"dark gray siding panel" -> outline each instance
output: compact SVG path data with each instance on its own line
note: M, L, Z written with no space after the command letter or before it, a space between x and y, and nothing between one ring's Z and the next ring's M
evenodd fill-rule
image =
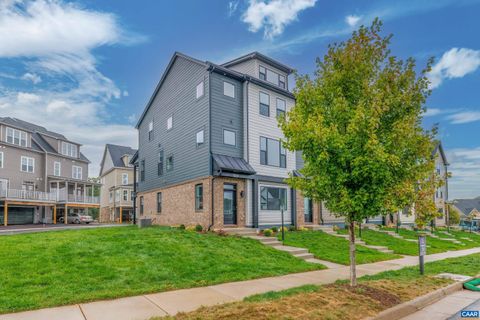
M211 73L211 91L212 143L212 153L221 154L236 157L243 157L243 87L241 82L216 73ZM223 144L223 129L231 130L236 132L236 147ZM224 80L235 85L235 99L224 95Z
M144 159L146 164L145 181L139 181L138 189L140 192L156 188L160 188L194 178L209 175L210 171L209 150L209 131L208 72L205 67L178 56L139 127L139 162ZM157 171L159 145L164 151L164 176L158 176ZM200 129L204 129L204 146L196 148L196 134ZM168 155L174 155L174 170L167 173L165 165ZM204 80L204 95L200 98L196 99L196 86ZM152 119L154 124L154 138L149 142L148 127ZM167 119L173 115L173 128L167 131Z

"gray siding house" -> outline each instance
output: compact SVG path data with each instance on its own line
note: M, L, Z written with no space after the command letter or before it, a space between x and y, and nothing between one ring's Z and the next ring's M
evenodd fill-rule
M66 214L99 207L99 198L93 196L93 189L97 184L87 181L89 160L80 152L81 145L71 141L61 134L49 131L43 127L14 118L0 118L0 223L6 226L14 224L49 223L66 222Z
M295 103L294 95L288 90L288 77L294 69L256 51L221 65L206 61L202 61L177 52L172 57L154 92L138 122L139 149L132 159L137 174L136 195L137 216L151 217L155 223L169 225L182 224L189 225L200 224L206 228L222 228L231 226L263 228L281 223L283 211L285 223L299 225L319 223L321 206L304 197L284 182L285 178L302 165L301 155L287 151L281 146L282 132L278 126L277 116L283 116Z

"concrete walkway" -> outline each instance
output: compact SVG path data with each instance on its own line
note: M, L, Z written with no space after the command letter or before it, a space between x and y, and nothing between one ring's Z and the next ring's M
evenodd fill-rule
M480 292L476 292L464 290L454 293L406 317L402 318L402 320L422 320L427 319L431 320L462 319L459 311L465 310L476 311L480 311Z
M13 314L0 315L0 320L145 320L155 316L173 315L179 312L185 312L192 311L202 306L208 306L241 300L246 297L255 294L264 293L270 291L279 291L308 284L318 285L332 283L337 280L349 278L349 266L344 266L338 268L292 274L281 276L229 283L197 288L172 291L104 301L100 301L69 306L30 311ZM397 270L409 266L417 265L419 258L410 256L399 259L362 265L357 266L357 276L371 275L390 270ZM424 259L428 262L442 260L447 258L460 257L480 252L480 248L467 249L469 250L454 251L430 255Z
M6 235L10 235L26 233L34 233L45 232L66 230L85 229L115 227L129 226L132 224L107 224L94 223L90 224L67 224L69 225L61 224L48 224L18 225L14 226L0 227L0 236Z

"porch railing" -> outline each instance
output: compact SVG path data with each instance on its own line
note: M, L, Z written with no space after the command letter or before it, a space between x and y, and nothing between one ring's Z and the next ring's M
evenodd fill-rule
M68 194L65 192L59 192L59 197L58 202L78 203L95 204L99 204L101 199L97 196L88 196L81 194Z
M46 201L51 201L53 202L57 200L56 193L52 192L33 191L17 189L3 188L0 191L0 197L7 199L25 200Z

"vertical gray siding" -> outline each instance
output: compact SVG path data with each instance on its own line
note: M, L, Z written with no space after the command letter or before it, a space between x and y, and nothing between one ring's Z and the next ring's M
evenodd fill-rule
M139 163L145 159L145 181L139 181L138 190L143 191L162 187L198 177L209 175L210 171L209 146L209 91L208 72L205 67L182 57L177 57L139 127ZM158 176L157 171L159 144L164 149L164 176ZM196 148L196 134L200 129L204 129L204 146ZM174 170L167 173L165 163L169 155L174 155ZM204 95L200 98L196 99L196 86L204 80ZM148 125L153 118L154 130L154 139L149 142L148 133ZM167 119L173 115L173 128L167 131Z
M211 99L212 143L212 153L222 154L230 156L243 158L244 141L243 124L243 86L242 82L221 75L216 73L211 73ZM236 132L236 147L223 144L223 129L231 130ZM224 81L228 82L235 85L235 99L225 95L223 91Z

